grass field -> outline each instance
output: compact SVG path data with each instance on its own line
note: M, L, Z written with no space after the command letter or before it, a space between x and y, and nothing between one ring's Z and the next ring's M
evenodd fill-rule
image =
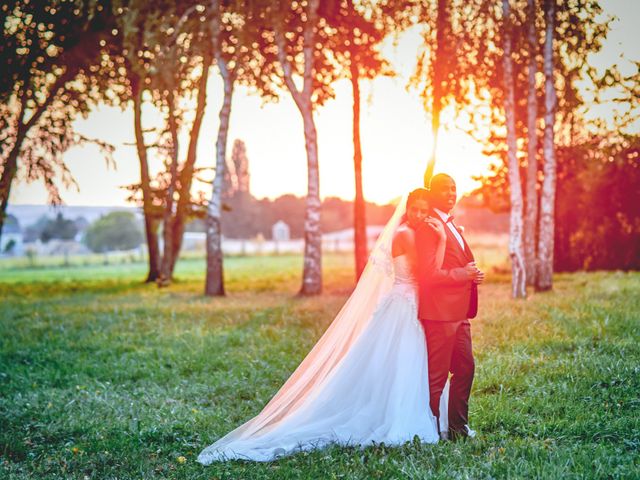
M203 260L192 259L179 263L177 284L165 291L139 283L145 272L143 263L28 269L15 266L0 268L0 479L118 479L167 478L193 479L326 478L640 478L640 273L581 273L556 277L555 292L533 295L526 301L510 301L508 280L503 273L492 275L481 289L481 311L472 326L477 367L471 405L472 426L480 432L478 440L425 446L411 442L397 449L379 445L363 450L334 447L263 464L232 462L203 467L194 460L200 450L237 425L258 413L319 337L347 297L353 285L351 256L331 255L325 258L325 293L319 298L295 298L302 262L298 256L231 258L225 263L228 298L210 299L201 296Z

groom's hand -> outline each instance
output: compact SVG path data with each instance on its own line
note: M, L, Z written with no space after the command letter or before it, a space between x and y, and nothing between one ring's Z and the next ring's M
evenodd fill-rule
M475 261L467 264L464 268L466 274L469 280L477 284L481 284L485 278L485 274L477 268Z

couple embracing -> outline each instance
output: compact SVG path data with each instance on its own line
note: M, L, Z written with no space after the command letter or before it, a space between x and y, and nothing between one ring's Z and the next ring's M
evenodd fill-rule
M418 437L421 442L429 443L475 436L468 423L468 404L474 373L470 321L477 314L478 286L485 276L476 266L472 252L450 213L456 202L456 184L449 175L440 174L433 177L429 189L413 190L398 207L377 241L355 290L317 343L285 383L259 414L203 450L197 458L203 464L232 459L270 461L282 456L335 444L364 447L376 443L399 445Z

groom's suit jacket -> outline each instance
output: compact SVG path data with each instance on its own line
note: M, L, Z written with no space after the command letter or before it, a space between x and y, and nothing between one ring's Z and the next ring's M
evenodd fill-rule
M445 223L446 241L443 264L441 268L437 268L435 256L437 246L439 239L438 234L425 223L416 228L415 233L417 256L417 267L419 291L419 310L418 315L421 320L442 321L458 321L476 317L478 302L477 285L468 279L463 267L475 259L463 235L463 249L450 228ZM440 217L435 211L431 211L430 215L443 223Z

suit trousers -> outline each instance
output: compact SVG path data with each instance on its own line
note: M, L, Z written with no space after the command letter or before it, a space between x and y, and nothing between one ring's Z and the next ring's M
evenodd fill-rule
M430 406L433 414L439 419L440 415L439 409L440 399L450 371L452 375L450 382L448 409L449 430L453 432L463 432L465 424L468 424L468 405L474 374L475 365L472 350L471 332L469 320L453 321L443 321L421 320L425 331L428 354L428 366L430 397Z

